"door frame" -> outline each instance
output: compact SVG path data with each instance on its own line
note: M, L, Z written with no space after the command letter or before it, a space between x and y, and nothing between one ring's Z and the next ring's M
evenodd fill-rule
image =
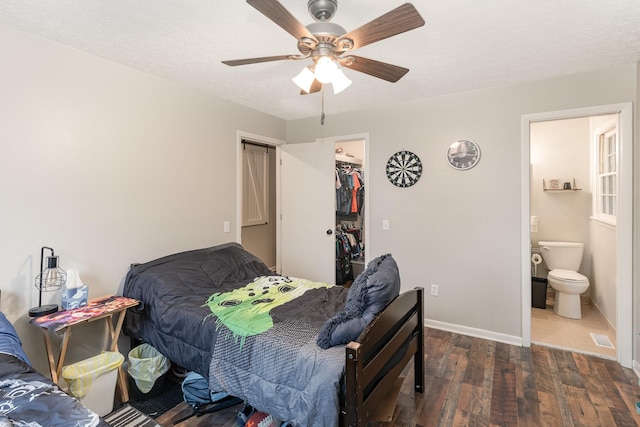
M276 214L278 221L276 229L277 249L276 248L277 271L280 272L282 264L282 246L281 225L279 220L281 217L281 200L280 196L281 180L281 147L276 145L277 153L276 167L277 169L276 176L277 184L276 204L277 202ZM365 187L370 182L369 173L370 168L369 157L369 133L360 133L356 134L320 138L316 138L313 142L324 142L336 144L337 143L358 140L364 141L364 162L365 168L364 173ZM369 262L370 247L369 206L369 191L365 190L365 210L363 219L364 235L365 244L369 249L365 251L365 266Z
M325 141L333 142L334 147L336 143L354 141L364 141L364 180L365 184L363 225L364 231L365 253L365 266L367 265L370 259L371 249L369 218L369 212L370 208L369 199L370 191L366 187L371 184L369 171L371 170L369 158L369 133L360 133L358 134L354 134L341 136L320 138L316 138L316 142Z
M236 134L236 198L235 241L241 244L243 215L243 181L243 147L242 140L245 139L275 147L276 151L276 216L275 220L280 217L279 206L279 160L280 156L279 154L280 146L286 143L284 141L239 130ZM279 238L278 232L279 226L279 220L276 223L276 259L277 263L276 268L280 271L278 252Z
M633 131L633 110L632 103L622 103L523 115L521 119L521 267L522 337L523 345L527 347L531 346L531 308L530 247L531 238L530 225L530 124L536 122L613 114L619 114L619 182L618 213L616 231L616 324L617 360L623 367L632 368L633 320L633 283L632 279L633 267Z

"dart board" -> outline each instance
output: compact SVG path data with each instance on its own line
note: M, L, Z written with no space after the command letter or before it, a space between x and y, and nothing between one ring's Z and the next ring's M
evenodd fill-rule
M414 185L419 179L422 173L422 164L419 158L416 154L409 151L404 150L394 153L389 159L386 166L386 175L390 182L396 186L404 188Z

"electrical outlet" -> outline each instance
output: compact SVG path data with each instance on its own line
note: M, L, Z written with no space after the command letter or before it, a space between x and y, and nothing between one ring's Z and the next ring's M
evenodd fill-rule
M438 295L438 285L434 284L431 284L430 294L437 297Z

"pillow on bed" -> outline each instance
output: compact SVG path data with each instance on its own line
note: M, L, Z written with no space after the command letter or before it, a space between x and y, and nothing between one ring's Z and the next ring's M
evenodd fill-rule
M30 364L30 362L22 347L22 344L18 335L13 325L6 317L4 313L0 312L0 353L4 353L13 355L24 361L25 363Z
M371 261L367 267L356 279L349 289L344 310L338 313L324 324L317 339L317 344L324 349L356 340L365 328L393 299L399 295L400 287L400 279L399 272L396 262L390 254L385 254Z

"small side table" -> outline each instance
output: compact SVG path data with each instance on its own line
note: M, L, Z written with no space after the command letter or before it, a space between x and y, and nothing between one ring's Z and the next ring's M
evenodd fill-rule
M62 311L31 319L30 323L41 328L43 333L52 381L58 383L64 363L72 327L81 323L88 323L101 319L105 319L109 334L110 342L109 351L118 351L118 341L127 309L138 305L140 301L120 296L110 296L90 301L86 306L66 311ZM126 378L122 364L118 369L118 380L123 402L127 402L129 398ZM62 330L63 338L57 360L57 364L49 334L50 330L58 333ZM117 315L117 321L114 328L113 315Z

